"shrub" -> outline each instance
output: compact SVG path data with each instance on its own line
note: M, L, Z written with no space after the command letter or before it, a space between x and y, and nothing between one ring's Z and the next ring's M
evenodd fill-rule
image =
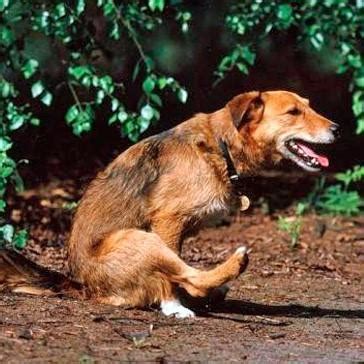
M0 213L4 215L6 207L5 193L10 182L19 191L22 187L22 181L17 171L17 162L10 156L13 145L13 133L26 125L37 127L42 121L32 110L35 101L52 108L56 88L66 87L74 100L63 117L75 135L81 135L91 130L94 124L96 110L101 107L109 109L108 124L119 125L122 135L134 141L153 123L158 121L166 90L174 94L180 102L186 103L188 95L187 91L176 79L157 70L155 60L145 50L142 39L160 28L164 20L172 16L179 25L181 34L190 32L190 23L194 21L192 3L180 0L132 0L126 1L106 0L44 1L0 0L0 51L2 56L0 67ZM336 55L337 72L350 74L353 78L350 87L353 97L353 111L357 121L356 133L364 133L364 65L362 52L364 33L364 10L362 1L323 0L305 0L300 2L248 0L243 2L233 0L224 20L223 28L234 36L230 50L216 66L216 82L220 82L228 72L236 68L244 74L248 73L256 58L256 45L274 31L279 32L294 29L297 35L297 44L308 45L318 51L329 50ZM138 56L129 82L118 82L108 70L92 61L95 51L105 49L105 44L112 48L124 44L126 54L131 48ZM23 231L18 232L2 217L0 223L0 243L23 245L26 238ZM135 108L127 106L128 92L132 85L137 85L139 92L139 102ZM61 55L52 59L60 71L55 75L44 72L47 59L44 53ZM90 19L97 16L107 30L102 39L96 36Z

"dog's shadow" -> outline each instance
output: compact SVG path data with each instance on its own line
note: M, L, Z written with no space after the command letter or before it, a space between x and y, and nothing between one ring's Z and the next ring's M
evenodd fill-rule
M352 310L323 308L318 306L308 306L300 304L275 305L271 305L240 300L228 299L211 307L211 312L218 313L225 313L245 315L274 316L286 317L307 318L323 317L327 316L345 318L364 318L364 310L356 309Z
M269 323L269 317L290 318L320 318L324 317L331 318L339 318L364 319L364 310L358 309L346 309L324 308L319 306L315 306L300 304L267 304L241 300L227 299L217 303L210 304L207 302L193 300L189 302L190 306L197 312L199 316L238 321L248 321L255 316L256 317L266 318L266 323ZM270 321L274 324L274 320Z

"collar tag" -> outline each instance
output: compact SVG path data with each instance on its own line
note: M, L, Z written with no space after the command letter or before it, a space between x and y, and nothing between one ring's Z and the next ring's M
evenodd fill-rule
M245 195L241 195L240 198L240 211L244 211L248 209L250 206L250 202L249 198Z

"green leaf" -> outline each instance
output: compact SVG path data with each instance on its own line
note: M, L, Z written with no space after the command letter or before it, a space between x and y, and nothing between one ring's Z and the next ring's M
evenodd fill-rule
M85 0L77 0L76 7L76 11L77 15L79 15L84 12L86 4L85 5Z
M98 78L94 76L95 77L88 75L86 75L81 78L81 84L88 88L90 87L92 83L96 84L95 80L98 80Z
M183 103L186 103L188 96L188 94L186 90L182 88L179 88L177 94L178 99Z
M23 249L26 245L28 238L28 234L26 230L19 230L15 235L12 242L16 249Z
M114 91L114 87L112 78L109 76L107 75L100 78L99 79L99 84L102 89L106 92L110 94Z
M147 56L144 59L144 61L148 71L149 72L154 68L155 64L155 63L152 58L151 58Z
M37 118L34 117L30 119L30 124L35 126L39 126L40 124L40 120Z
M356 77L354 81L357 86L361 88L364 88L364 77L358 77L357 79Z
M101 104L103 101L105 97L105 92L103 90L99 89L97 92L96 97L96 102L99 104Z
M362 102L354 102L352 106L353 111L354 115L358 116L362 114L363 112L364 114L364 103Z
M12 143L9 137L0 137L0 152L4 152L8 150L12 147Z
M0 212L4 212L6 207L6 204L4 200L0 199Z
M7 8L9 6L10 0L0 0L0 11L4 11L6 7Z
M117 116L119 116L115 113L109 118L108 123L108 125L112 125L113 124L118 120Z
M92 124L94 120L94 111L90 102L85 105L86 106L74 105L67 111L66 117L67 123L72 125L72 130L75 135L80 136L83 132L87 132L91 130Z
M68 73L74 77L75 79L79 80L86 75L92 75L92 73L89 67L87 66L78 66L74 67L69 67L68 69Z
M141 110L141 115L144 119L151 120L153 118L154 114L154 109L148 104L145 104Z
M163 0L149 0L148 2L149 8L153 11L157 10L162 11L163 11L165 5L165 1Z
M13 239L14 233L14 228L13 226L9 224L6 224L0 227L0 238L9 243L11 243Z
M150 125L150 120L142 118L139 121L140 133L142 133L148 129Z
M15 92L14 88L12 84L4 80L2 80L0 84L1 88L1 94L2 98L6 98L13 97L15 96Z
M9 129L13 131L18 129L24 124L25 120L25 119L24 115L16 115L10 119L10 122Z
M140 59L136 64L133 71L132 78L133 83L136 79L140 71L140 67L141 61Z
M66 14L66 10L65 5L64 3L60 3L58 4L57 4L55 8L55 12L56 16L60 18L65 16Z
M0 175L2 178L6 178L10 176L13 172L14 169L11 167L2 167L0 170Z
M52 94L48 91L44 91L42 94L40 99L45 105L50 106L52 102L53 98Z
M77 105L74 105L70 107L67 112L65 118L68 124L71 124L77 118L79 113L79 109Z
M44 86L42 82L42 81L38 80L40 81L38 81L32 85L31 90L31 91L33 98L35 98L39 96L44 90Z
M355 55L349 54L347 58L348 63L354 68L358 68L358 69L362 67L362 63L360 55Z
M359 118L357 121L356 134L363 134L364 132L364 118Z
M39 66L39 62L35 59L30 59L23 65L22 70L24 77L24 78L29 79L37 70Z
M144 91L148 94L150 94L153 89L155 88L155 84L156 84L154 79L150 76L144 80L142 87Z
M322 48L324 41L324 37L322 33L319 32L310 37L311 44L318 50L320 50Z
M292 15L292 7L288 4L281 4L283 5L279 5L278 8L277 15L279 19L286 21L290 19Z
M133 119L129 119L123 124L122 129L125 134L128 135L134 131L135 129L135 120Z
M244 64L240 62L236 64L236 66L239 70L241 72L244 74L248 75L249 74L249 70L247 66Z
M118 23L114 22L113 24L112 22L112 28L110 32L110 36L112 39L119 40L120 38L120 27Z
M117 117L118 119L121 123L127 120L128 118L128 114L123 110L122 110L118 112Z
M157 79L159 89L163 90L168 84L168 79L165 77L160 77L159 79L158 77L158 81Z
M255 61L255 57L256 57L254 53L247 47L243 47L241 53L243 58L249 65L253 65Z
M15 41L15 37L14 34L8 27L1 25L0 28L0 44L6 47L8 47Z
M119 100L115 98L113 98L111 102L111 109L113 112L116 111L120 104Z
M162 101L159 95L155 94L151 94L149 95L150 99L151 100L157 105L160 107L162 107Z

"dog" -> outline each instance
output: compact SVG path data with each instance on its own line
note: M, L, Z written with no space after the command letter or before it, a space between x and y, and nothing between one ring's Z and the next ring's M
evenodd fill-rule
M244 271L248 263L248 255L245 247L238 248L225 262L213 269L205 271L190 267L180 257L181 245L187 232L206 216L226 210L233 200L242 194L238 187L245 184L243 179L254 174L264 167L277 165L282 159L288 159L307 171L318 171L329 164L328 158L314 151L316 144L328 144L334 142L339 126L311 109L308 100L288 91L273 91L261 92L253 91L237 95L222 108L210 114L200 113L174 128L143 140L127 149L106 167L91 183L85 192L76 211L68 245L68 262L70 270L70 277L46 270L30 262L14 252L3 251L0 256L0 290L47 295L60 293L89 298L101 303L131 307L141 307L159 303L163 314L182 318L194 316L194 312L181 304L177 291L180 287L193 297L205 297L215 289L236 278Z

